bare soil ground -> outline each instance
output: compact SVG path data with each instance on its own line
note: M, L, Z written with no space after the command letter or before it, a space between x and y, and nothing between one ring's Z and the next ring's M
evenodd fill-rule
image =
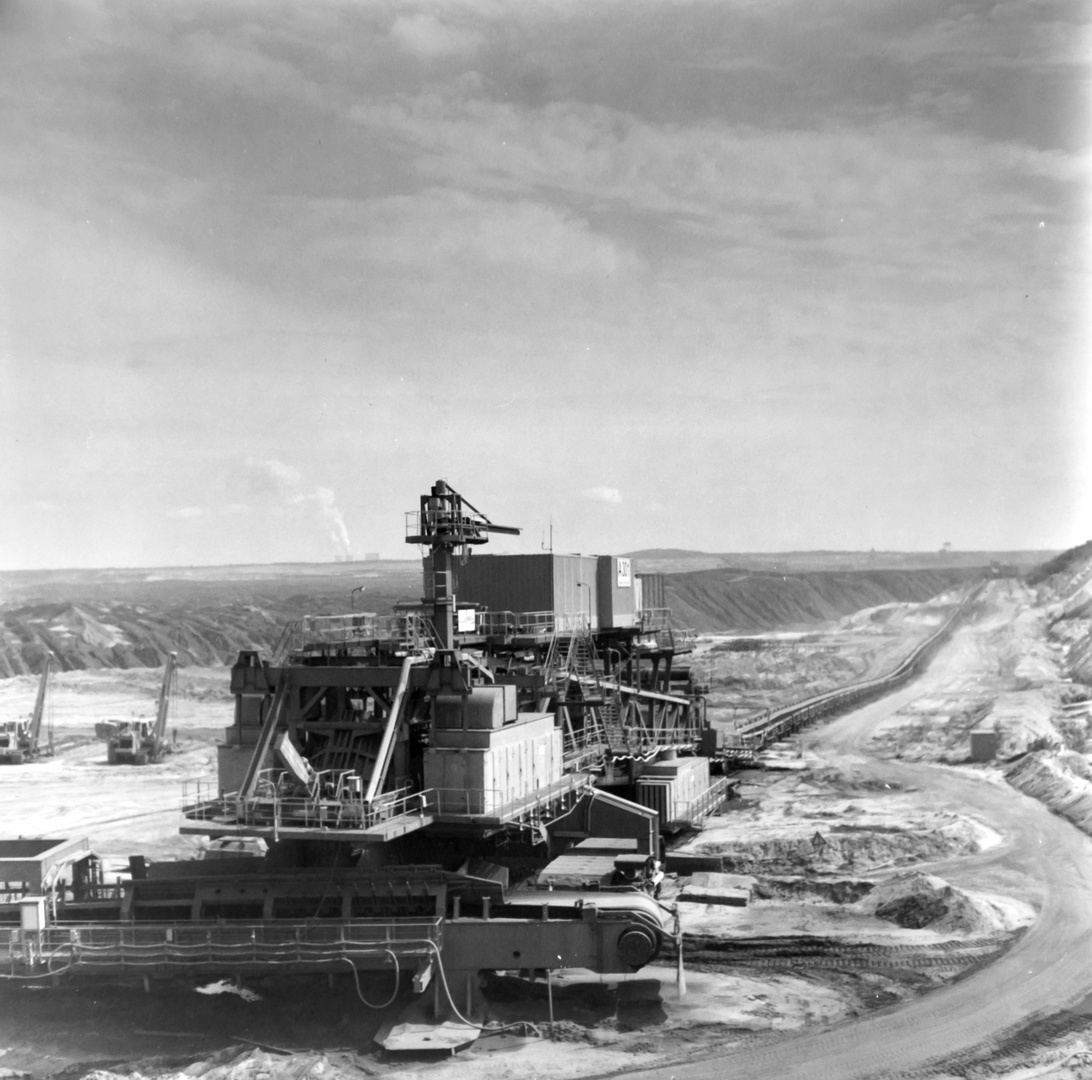
M421 562L408 560L364 563L294 564L262 566L0 572L0 677L39 672L46 651L52 651L59 671L156 667L174 650L183 666L213 666L233 662L240 649L259 649L269 654L286 623L309 614L338 613L354 609L388 614L394 603L421 596Z
M803 573L764 573L725 568L666 575L665 588L674 623L708 633L724 628L748 631L764 631L774 624L784 629L805 629L821 626L859 610L900 602L923 602L936 595L981 577L985 569L981 566L977 569L959 568L814 571Z
M906 653L936 630L951 611L959 593L947 591L924 603L891 602L853 613L819 629L752 634L734 633L706 634L699 638L692 657L693 666L707 678L712 688L707 696L709 719L717 726L730 727L733 721L800 700L808 696L880 675L893 669Z
M495 976L487 984L488 1033L460 1055L399 1058L379 1052L371 1041L387 1013L365 1007L349 979L254 983L256 1002L228 993L206 997L182 982L151 986L66 983L42 989L0 984L0 1076L279 1078L376 1076L462 1080L486 1071L505 1077L574 1077L664 1068L662 1075L725 1075L723 1066L700 1064L711 1053L752 1054L746 1075L798 1075L775 1055L807 1032L834 1033L845 1044L861 1019L898 1017L915 1003L944 1000L945 988L966 986L1040 927L1051 900L1040 864L1023 857L1013 818L997 809L1021 798L1008 784L1049 773L1034 796L1070 805L1083 826L1079 784L1090 721L1064 668L1074 626L1055 623L1047 610L1059 595L999 581L989 586L983 618L956 636L941 670L906 688L887 710L871 705L868 736L830 738L837 725L811 730L768 755L767 768L744 775L743 796L676 849L714 859L751 894L746 908L695 900L722 882L669 877L663 899L679 905L685 931L683 997L672 956L626 980L559 972L551 985ZM93 734L95 721L153 713L158 671L63 672L52 699L56 757L0 772L0 831L5 835L91 835L96 849L121 867L131 852L162 858L190 855L198 844L176 834L182 783L214 776L215 742L232 717L225 670L185 669L171 728L177 728L177 750L158 766L110 768ZM771 648L736 651L721 636L703 641L719 721L881 671L937 624L940 606L886 605L835 623L809 640L774 638ZM1092 1077L1092 1009L1074 998L1083 975L1059 971L1057 1009L1008 1021L1003 1034L917 1072L917 1076ZM0 682L0 718L24 715L33 699L35 679L23 676ZM985 721L997 731L1002 751L994 764L969 764L969 731ZM367 1000L382 1001L391 988L381 975L360 985ZM882 1075L829 1066L799 1075ZM955 778L949 788L939 781L938 762ZM985 795L968 801L965 776Z

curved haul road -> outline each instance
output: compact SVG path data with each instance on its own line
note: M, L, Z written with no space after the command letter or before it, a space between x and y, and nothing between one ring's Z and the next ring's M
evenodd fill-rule
M806 1033L765 1046L730 1052L709 1060L632 1074L659 1080L743 1080L845 1080L903 1075L985 1043L1035 1015L1050 1015L1076 1003L1092 991L1092 839L1033 800L1007 787L965 772L924 765L911 766L865 758L859 746L879 721L930 689L939 690L957 673L968 630L958 632L919 679L892 695L829 723L821 732L824 744L850 757L859 757L861 767L874 777L937 793L937 805L948 804L987 821L1005 835L1003 844L962 863L980 868L995 863L1024 871L1041 887L1041 909L1035 923L1007 953L975 974L909 1003L822 1031ZM944 866L946 880L959 884L959 861Z

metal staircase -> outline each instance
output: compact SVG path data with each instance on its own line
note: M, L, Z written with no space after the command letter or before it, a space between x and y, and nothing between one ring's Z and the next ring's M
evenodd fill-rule
M572 674L579 678L597 675L600 669L599 662L589 628L584 624L570 636L567 655L567 667Z
M571 680L595 676L599 670L599 664L589 626L582 620L576 628L567 631L555 629L545 660L544 669L547 685L551 687L559 701L565 701Z
M616 753L625 752L628 748L628 735L622 722L620 694L608 687L601 687L599 692L603 695L603 704L599 706L598 713L604 737L610 751Z

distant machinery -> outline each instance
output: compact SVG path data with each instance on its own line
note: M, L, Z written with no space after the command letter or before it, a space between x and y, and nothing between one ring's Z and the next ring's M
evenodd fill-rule
M43 747L41 740L41 731L49 680L52 672L53 654L47 651L44 659L35 702L30 718L26 721L9 721L0 726L0 764L19 764L37 759L42 755L53 755L53 743L51 730Z
M119 721L96 726L97 734L107 742L107 764L126 764L143 765L160 760L171 748L166 738L166 726L177 667L177 654L171 651L166 660L160 692L158 697L155 721Z

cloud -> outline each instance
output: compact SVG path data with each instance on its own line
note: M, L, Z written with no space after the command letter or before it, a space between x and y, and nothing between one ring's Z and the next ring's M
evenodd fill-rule
M1064 4L1054 4L1049 16L1044 17L1049 6L1014 2L997 2L972 10L964 10L954 17L940 18L915 28L912 33L886 37L881 44L884 51L909 63L930 63L935 71L940 62L965 68L972 63L980 73L985 69L1043 69L1062 65L1086 67L1092 40L1092 30L1080 5L1071 5L1068 19Z
M207 510L201 507L190 506L175 508L168 511L168 516L172 518L183 519L191 519L201 517L207 515Z
M293 64L270 55L263 43L241 35L232 40L220 34L203 30L179 34L171 62L192 79L243 93L257 100L293 99L321 107L324 97L322 88L307 77ZM149 52L155 46L149 43Z
M853 267L871 283L884 273L912 273L916 280L976 282L989 288L1001 268L1011 265L1014 223L1030 213L1044 219L1061 189L1086 182L1088 163L1078 155L946 129L931 120L895 112L786 130L704 120L689 124L654 124L612 108L566 100L532 108L470 96L430 94L397 95L355 107L352 118L371 131L406 142L419 171L440 189L459 188L463 194L440 199L463 211L488 195L508 200L508 218L497 216L495 237L440 233L440 243L486 246L506 235L514 251L534 260L534 246L508 230L530 206L540 206L539 231L551 213L588 243L593 236L602 253L619 252L688 274L720 261L718 278L739 281L740 268L778 281L818 263L828 281L831 269ZM566 207L579 204L588 225L580 229ZM536 257L558 260L553 245Z
M606 486L597 486L591 488L585 489L582 493L585 498L594 501L610 504L621 504L623 500L621 495L617 488Z
M367 236L367 259L403 265L458 266L469 264L518 268L564 278L606 277L638 271L640 262L628 248L591 227L588 222L564 207L530 199L489 198L433 186L415 195L373 201L362 230ZM339 250L348 258L351 247L359 249L359 236L330 235L327 251Z
M428 59L443 56L468 55L476 51L482 41L482 35L445 24L429 13L420 13L410 16L398 16L391 29L390 36L402 49L418 57Z
M293 467L275 459L257 459L249 456L238 469L231 474L230 486L245 495L253 502L259 502L264 500L291 501L303 481L299 471Z

